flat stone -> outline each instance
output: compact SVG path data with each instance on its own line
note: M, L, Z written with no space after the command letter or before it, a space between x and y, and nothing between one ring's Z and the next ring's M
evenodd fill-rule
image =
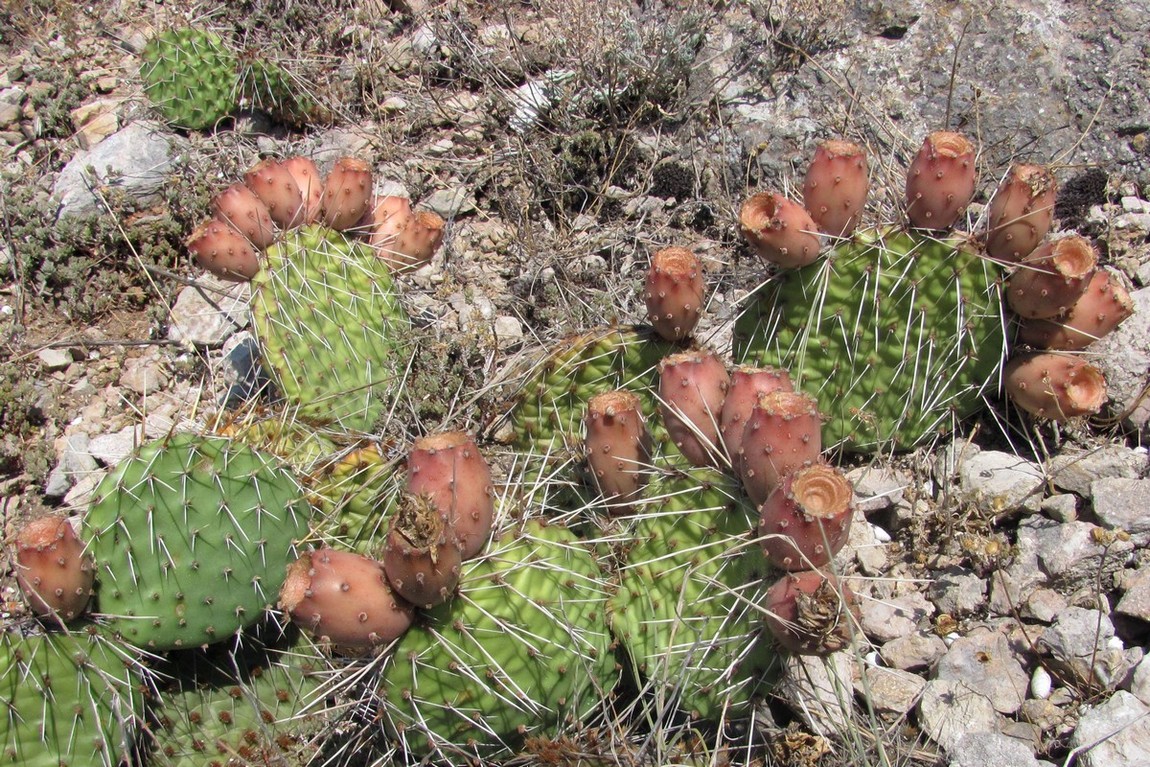
M855 683L856 693L870 702L878 712L901 717L913 708L926 683L920 675L897 669L874 666L867 666L862 675Z
M83 150L87 151L120 129L120 118L116 112L105 112L95 116L79 128L74 135L77 145Z
M861 625L865 634L877 642L885 642L911 634L927 623L936 610L920 593L914 593L888 600L876 599L865 600L860 607Z
M929 668L948 651L944 641L934 633L922 632L915 632L891 640L882 645L879 651L884 663L892 668L910 671L919 671Z
M474 199L466 187L455 187L453 188L436 190L422 202L422 206L438 214L444 218L450 220L475 209Z
M928 596L940 613L950 614L954 617L964 617L979 611L987 604L987 581L972 572L955 571L938 574L928 588Z
M1067 492L1046 497L1041 504L1041 511L1050 518L1059 522L1067 522L1077 520L1078 513L1076 496Z
M1040 634L1034 646L1046 659L1045 666L1063 676L1097 688L1110 688L1120 683L1130 669L1120 643L1115 640L1115 629L1109 617L1101 611L1071 606L1061 612L1055 622Z
M845 474L851 482L854 490L855 507L867 514L890 508L904 499L904 490L912 484L911 478L892 469L863 466L852 469Z
M949 754L950 759L948 767L987 767L993 765L1001 767L1038 767L1039 763L1032 750L1020 740L1001 733L989 732L974 732L961 735L955 743Z
M1039 565L1049 578L1052 586L1067 592L1073 592L1082 587L1092 585L1100 580L1104 582L1125 565L1133 546L1130 541L1108 540L1103 528L1081 521L1058 523L1037 516L1030 527L1034 532Z
M960 491L981 509L990 514L999 514L1021 511L1034 513L1039 512L1046 478L1038 465L1012 454L999 451L984 450L959 461L958 470Z
M1143 703L1150 706L1150 655L1142 659L1135 669L1131 677L1130 692Z
M918 716L921 728L926 735L949 753L964 734L981 732L997 732L1001 730L1002 719L986 696L959 680L934 679L926 682L917 707Z
M827 736L840 732L851 724L854 716L854 708L852 690L852 665L855 660L851 651L842 651L823 657L800 655L790 655L783 661L783 672L777 690L778 694L815 734Z
M169 376L162 361L156 356L130 358L126 360L119 381L120 385L137 394L146 396L162 389L168 384Z
M1125 616L1150 623L1150 567L1143 567L1134 578L1115 608L1116 612Z
M1150 707L1127 691L1117 691L1107 700L1084 711L1070 742L1071 749L1080 749L1078 763L1084 767L1144 767L1150 763Z
M0 102L0 128L7 128L18 123L22 115L22 110L19 105L7 102Z
M1150 532L1150 479L1114 478L1098 479L1092 484L1090 492L1095 515L1101 525L1107 528L1124 530L1133 534Z
M1135 450L1122 445L1107 445L1090 450L1066 450L1052 457L1049 463L1049 477L1056 487L1084 498L1091 497L1091 486L1095 481L1106 478L1135 478L1143 475L1150 464L1150 456L1144 451Z
M1046 623L1051 623L1066 608L1068 603L1064 596L1052 589L1044 588L1036 588L1026 599L1022 613L1024 617L1028 617Z
M516 317L508 315L500 315L494 319L493 330L497 347L501 350L511 349L522 343L524 336L522 324Z
M65 508L86 510L90 504L94 493L106 475L106 471L101 468L91 473L79 477L73 486L64 497L63 502Z
M74 360L70 351L66 349L54 348L46 348L37 353L37 357L44 369L48 372L55 372L63 370L72 364Z
M184 287L179 293L169 315L168 339L206 348L218 348L235 332L247 326L250 318L249 307L250 284L225 281L206 274L197 279L195 284Z
M45 495L54 498L63 498L80 478L97 471L98 464L90 452L90 438L84 433L68 434L57 441L57 464L50 474L45 487Z
M1011 649L1006 636L996 631L981 630L956 639L938 663L936 674L936 679L960 682L985 696L998 712L1011 715L1020 708L1026 696L1030 678Z
M100 435L92 438L89 443L89 452L97 460L107 467L113 467L130 455L138 445L144 441L145 437L143 425L125 427L117 432Z

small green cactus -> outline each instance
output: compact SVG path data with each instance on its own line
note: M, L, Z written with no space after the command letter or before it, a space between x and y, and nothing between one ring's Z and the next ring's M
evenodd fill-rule
M237 108L238 60L235 53L218 34L203 29L187 27L167 30L153 37L144 49L141 71L146 95L168 122L177 127L192 130L209 129L231 114Z

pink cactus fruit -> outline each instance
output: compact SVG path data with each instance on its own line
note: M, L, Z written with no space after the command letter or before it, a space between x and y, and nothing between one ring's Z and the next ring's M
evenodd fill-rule
M696 466L721 466L723 462L719 436L719 420L729 383L729 375L723 362L710 349L672 354L666 357L659 363L659 409L665 426L671 439L690 463Z
M1024 259L1007 281L1006 290L1007 303L1014 312L1025 319L1049 319L1065 314L1083 294L1089 285L1097 264L1097 251L1084 237L1072 235L1058 240L1044 243Z
M818 256L820 248L817 225L807 210L797 203L776 193L758 193L749 198L742 207L740 214L740 228L743 235L754 248L759 256L767 262L783 268L798 268L814 262Z
M769 559L776 567L791 571L812 569L826 565L847 541L853 510L853 488L840 469L824 463L816 463L785 476L780 484L760 507L759 531L761 544Z
M613 513L625 512L632 501L637 499L646 483L650 456L650 439L642 413L641 402L636 394L622 389L595 395L589 400L585 417L585 449L590 469L604 502Z
M306 211L302 192L292 173L280 161L269 158L258 163L245 173L245 183L265 204L273 221L282 229L290 229L301 225Z
M746 422L760 395L775 391L793 391L793 385L786 371L778 368L768 367L762 368L746 365L735 366L730 375L730 382L720 416L720 430L722 442L732 466L737 470Z
M1059 422L1100 411L1107 398L1106 382L1100 371L1079 357L1063 354L1043 352L1020 355L1010 360L1005 366L1004 377L1006 392L1017 406L1037 417Z
M804 206L820 230L834 237L849 237L859 225L869 190L868 167L865 150L855 142L833 139L820 143L808 168L803 187Z
M237 183L227 188L213 198L211 205L216 218L227 223L249 240L254 247L263 250L275 241L276 231L267 207L246 185Z
M321 202L323 198L324 183L319 170L315 162L309 158L297 155L284 160L282 164L295 181L302 194L304 205L300 225L315 224L319 219Z
M19 529L15 538L17 583L34 614L61 624L72 620L84 613L93 592L94 570L90 557L85 554L84 547L67 518L59 515L48 515L32 520Z
M403 635L411 625L416 612L412 606L395 594L387 580L380 563L359 554L331 549L319 549L303 556L288 566L286 579L280 591L279 607L289 614L296 624L337 647L354 650L389 644Z
M332 170L327 176L320 205L320 221L339 231L344 231L355 227L368 211L372 198L373 183L371 170L366 162L353 157L344 157L337 159Z
M416 440L408 456L408 479L407 492L412 495L428 498L440 512L449 515L449 522L459 540L463 559L467 560L479 554L486 545L493 526L495 505L490 467L478 449L474 439L464 432L452 431L427 436Z
M258 273L260 266L259 255L249 240L228 224L214 218L206 221L196 228L186 241L186 246L200 266L219 278L235 281L248 281Z
M445 226L444 220L432 211L413 211L407 198L389 195L375 198L368 213L361 222L361 229L366 232L377 256L386 262L393 271L414 270L429 262L442 243Z
M463 559L460 543L450 524L449 515L441 511L429 497L405 493L401 498L388 533L382 560L384 570L393 589L402 597L418 607L429 608L447 601L453 596L460 579Z
M816 399L801 392L774 391L759 396L745 425L739 464L743 486L749 498L759 507L787 474L817 462L821 452L821 420Z
M940 230L952 227L973 197L976 183L975 147L964 135L948 131L938 131L928 135L912 163L908 173L906 187L907 214L911 227Z
M812 655L826 655L843 649L849 645L859 619L858 600L847 585L835 577L813 570L786 574L767 590L765 622L768 629L782 647L794 653Z
M1018 263L1037 247L1052 227L1057 184L1053 175L1045 166L1030 164L1016 164L1011 167L990 202L988 211L989 225L985 245L988 255L1000 261Z
M661 337L669 341L680 341L692 333L700 318L703 306L705 288L702 267L698 257L687 248L671 247L656 252L652 257L646 280L644 294L648 320Z
M1120 278L1109 270L1096 270L1084 292L1063 317L1058 318L1025 320L1020 324L1018 337L1020 341L1033 347L1055 351L1079 351L1087 347L1096 340L1108 334L1134 313L1134 304Z

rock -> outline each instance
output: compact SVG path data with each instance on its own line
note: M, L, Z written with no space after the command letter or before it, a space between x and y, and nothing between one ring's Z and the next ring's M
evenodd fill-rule
M88 435L81 433L67 435L58 441L57 448L58 458L56 466L49 475L44 492L48 498L62 498L83 477L98 470L98 464L91 454L89 446L90 442Z
M1130 689L1129 691L1143 703L1150 706L1150 655L1142 659L1135 669L1131 677Z
M936 674L936 679L960 682L985 696L998 712L1011 715L1020 708L1028 690L1029 677L1012 651L1006 636L996 631L981 630L956 639L938 663Z
M1073 721L1062 707L1048 699L1029 699L1024 702L1019 714L1020 719L1036 726L1043 732L1054 732L1058 735L1073 729Z
M1051 623L1067 606L1067 600L1055 590L1046 588L1037 588L1027 596L1022 613L1023 617L1031 618L1046 623Z
M195 284L184 287L179 293L169 315L169 324L167 336L171 340L208 348L218 348L235 332L247 326L250 317L249 308L250 284L224 281L206 274L196 280Z
M104 212L98 191L101 186L111 185L141 206L158 201L160 193L166 184L177 154L185 148L186 141L164 130L162 126L146 121L137 121L126 126L90 149L78 151L60 172L53 187L53 195L59 204L58 217L95 215Z
M249 401L268 389L270 382L262 367L259 345L254 336L248 331L242 331L231 336L222 348L223 358L220 364L220 373L227 388L222 405L226 407Z
M1112 444L1089 450L1063 450L1049 461L1049 477L1056 487L1084 498L1090 498L1092 482L1105 478L1135 478L1143 475L1150 464L1150 459L1145 450L1134 450L1123 445Z
M913 708L926 683L921 676L902 670L868 665L855 683L856 694L867 699L877 712L901 717Z
M1020 511L1035 513L1039 511L1045 483L1044 474L1038 465L1012 454L999 451L984 450L974 455L962 457L958 465L959 487L962 494L981 509L990 514L1000 514Z
M22 113L21 107L17 104L6 102L0 102L0 128L8 128L18 123L21 117Z
M1072 593L1083 587L1091 587L1099 581L1106 583L1119 570L1123 568L1134 545L1129 541L1116 540L1101 527L1082 521L1076 521L1061 524L1036 516L1026 528L1033 531L1039 565L1049 578L1052 586L1066 593Z
M777 690L778 694L815 734L828 736L841 731L850 725L853 717L852 678L853 653L848 650L821 657L801 655L788 655L783 663L783 672Z
M1052 625L1043 630L1035 644L1035 648L1046 660L1045 665L1059 676L1094 688L1109 689L1120 683L1129 670L1120 642L1114 639L1115 630L1110 618L1101 611L1070 606L1063 611Z
M1135 305L1135 313L1109 334L1089 347L1091 358L1098 366L1106 378L1112 411L1123 415L1123 425L1144 435L1143 443L1150 434L1147 430L1150 419L1150 399L1141 395L1147 383L1150 366L1150 287L1132 291L1131 298Z
M1143 567L1134 578L1115 608L1116 612L1127 617L1150 623L1150 567Z
M928 597L940 612L949 614L954 617L963 617L976 613L986 605L987 597L987 581L975 574L953 567L951 570L937 576L928 589Z
M37 357L44 369L48 372L55 372L63 370L70 366L74 361L71 353L68 349L52 348L45 348L37 353Z
M920 671L930 667L947 652L946 643L935 633L915 632L908 635L898 637L887 642L880 647L880 655L886 665L896 669L911 671Z
M84 150L90 149L103 140L120 129L120 118L116 112L105 112L97 115L80 127L74 135L77 145Z
M1088 707L1082 715L1069 744L1079 753L1079 763L1083 767L1144 767L1150 763L1150 707L1127 691L1117 691L1107 700L1097 705Z
M856 508L866 514L888 509L904 500L904 489L912 485L912 479L893 469L862 466L852 469L845 474L852 483Z
M1035 515L1022 521L1018 530L1015 556L1007 568L998 570L991 579L990 600L990 609L995 615L1012 616L1019 606L1025 603L1034 589L1047 582L1047 577L1039 566L1038 547L1039 533L1047 528L1042 525L1052 525L1051 521Z
M920 594L916 592L904 596L888 600L875 599L865 600L860 607L861 626L866 635L877 642L887 642L900 637L910 635L928 623L930 618L934 613L934 607Z
M919 722L924 733L948 752L952 750L962 736L968 733L999 732L1003 721L990 701L984 695L959 680L934 679L926 682L917 707Z
M1042 501L1040 508L1048 517L1058 522L1067 522L1074 521L1078 516L1076 495L1066 493L1049 496Z
M126 427L116 432L108 434L102 434L91 439L89 445L89 452L94 458L107 467L113 467L130 455L136 447L145 440L144 426L140 425Z
M1132 534L1150 532L1150 479L1114 478L1098 479L1091 486L1090 494L1093 502L1093 510L1100 524L1106 528L1124 530Z
M91 502L93 494L108 472L102 469L80 476L64 497L63 503L66 508L86 510Z
M422 206L438 214L447 220L451 220L463 214L471 212L475 209L475 200L466 187L454 187L453 188L436 190L422 202Z
M992 732L971 732L960 736L949 753L950 760L947 767L987 767L991 765L1015 767L1038 767L1038 762L1032 750L1019 740L1004 734Z
M162 360L156 355L151 355L144 357L134 357L126 360L119 381L120 385L140 395L145 396L163 389L168 384L169 376Z
M494 319L493 328L497 347L504 351L514 348L523 342L524 336L522 325L516 317L508 315L500 315Z

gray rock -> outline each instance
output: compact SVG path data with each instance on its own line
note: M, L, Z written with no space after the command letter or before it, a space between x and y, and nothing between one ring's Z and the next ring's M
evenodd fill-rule
M946 613L956 617L963 617L978 612L987 604L987 581L973 573L957 569L937 575L928 590L929 599L934 603L940 613Z
M1050 518L1058 522L1067 522L1074 521L1078 516L1076 495L1065 493L1050 496L1043 500L1040 507L1043 513Z
M1101 525L1107 528L1124 530L1133 534L1150 532L1150 479L1106 478L1092 483L1090 491L1095 515Z
M1150 763L1150 707L1126 691L1118 691L1107 700L1095 706L1089 707L1082 715L1070 742L1072 749L1081 749L1078 763L1084 767L1144 767Z
M853 654L849 651L842 651L823 657L791 655L784 660L783 671L778 687L778 694L814 733L824 736L839 732L850 725L853 716L852 675Z
M1143 567L1131 581L1124 594L1115 607L1116 613L1150 623L1150 567Z
M853 468L845 474L851 482L854 490L855 507L866 514L888 509L904 499L904 489L910 486L912 482L911 478L893 469L869 467Z
M1009 714L1017 712L1025 698L1029 684L1029 676L1015 656L1005 635L995 631L977 631L969 635L957 638L937 665L936 679L960 682L985 696L998 712Z
M1090 350L1092 358L1106 377L1112 412L1123 414L1124 426L1143 433L1144 438L1150 436L1150 399L1141 396L1150 376L1150 286L1132 292L1131 297L1135 306L1135 313L1108 335L1091 345Z
M934 633L915 632L887 641L880 649L880 655L886 665L896 669L911 671L921 671L930 667L948 651L944 641Z
M49 476L44 491L48 498L63 498L81 477L97 471L98 464L91 454L89 446L90 440L87 434L78 433L65 436L57 444L58 461Z
M475 209L475 201L468 189L464 187L452 187L454 188L436 190L421 203L422 206L440 215L445 219L450 220Z
M80 150L62 169L53 187L53 195L59 204L58 217L95 215L104 211L98 194L100 187L112 186L139 204L149 204L157 201L172 169L177 155L186 148L186 141L167 131L159 124L137 120L108 137L89 150Z
M992 764L1001 767L1037 767L1039 763L1030 748L1019 740L1004 734L989 732L972 732L960 736L949 753L950 760L948 767L987 767Z
M114 433L102 434L91 439L89 443L89 452L94 458L107 467L113 467L130 455L135 448L145 440L146 436L143 425L127 426Z
M901 717L913 708L926 683L920 675L897 669L874 666L867 666L855 684L856 693L870 702L877 712Z
M64 370L72 364L74 360L70 351L66 349L54 348L45 348L37 353L37 357L46 372L56 372Z
M1035 588L1046 584L1048 579L1040 567L1038 554L1039 536L1053 522L1035 515L1022 521L1018 530L1015 558L1007 568L998 570L991 580L990 597L990 609L996 615L1011 616L1018 607L1025 603Z
M1046 623L1052 623L1067 606L1067 600L1055 590L1046 588L1035 588L1026 599L1022 613L1023 617L1031 618Z
M145 357L134 357L126 360L119 381L120 385L131 391L141 395L147 395L163 389L168 384L169 376L164 363L158 356L150 355Z
M864 600L860 608L861 625L865 634L877 642L885 642L914 633L926 624L934 613L934 607L920 594L916 592L889 600L877 599Z
M204 275L197 280L195 284L184 287L179 293L169 315L168 336L170 340L207 348L218 348L235 332L247 326L250 317L249 306L250 283L239 283L220 280L210 275Z
M988 732L1000 732L1003 721L988 698L962 681L935 679L927 682L921 695L917 709L920 725L924 733L948 752L954 748L960 738L967 733Z
M524 340L524 333L522 325L518 318L510 315L501 315L495 318L493 325L493 330L497 347L501 350L507 350L517 346Z
M90 504L94 493L106 475L106 471L101 468L93 472L80 476L64 497L63 502L65 508L86 510Z
M1150 706L1150 655L1142 659L1135 669L1131 677L1129 691L1143 703Z
M1110 618L1101 611L1072 606L1066 608L1052 625L1043 630L1034 646L1042 655L1048 668L1062 676L1096 688L1111 688L1122 682L1129 670L1120 642L1114 640L1115 630Z
M961 459L958 465L959 487L964 496L984 511L991 514L1001 514L1019 510L1034 513L1039 511L1046 479L1039 466L1015 455L999 451L984 450L974 455Z
M1092 482L1105 478L1135 478L1143 475L1150 464L1150 458L1144 450L1135 450L1118 444L1110 444L1094 449L1081 451L1064 450L1049 461L1049 477L1056 487L1084 498L1090 498Z
M1062 524L1036 516L1028 529L1033 530L1039 565L1050 580L1052 586L1067 592L1073 592L1083 587L1092 585L1100 580L1105 582L1124 566L1134 545L1129 541L1107 540L1106 535L1098 535L1105 529L1086 522L1076 521Z

